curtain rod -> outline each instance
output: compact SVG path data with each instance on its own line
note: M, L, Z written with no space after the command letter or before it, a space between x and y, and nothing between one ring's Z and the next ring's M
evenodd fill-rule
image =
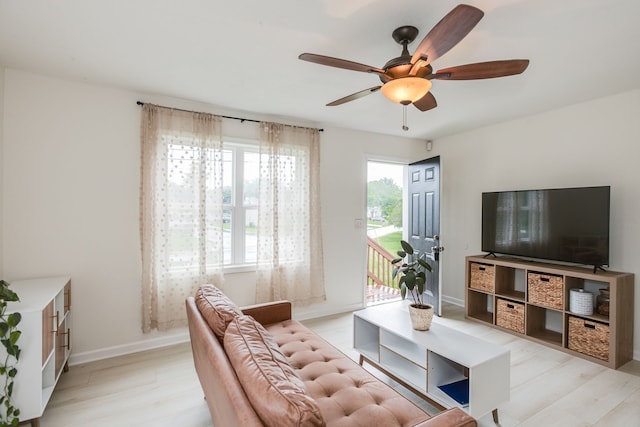
M227 119L239 120L239 121L243 122L247 121L248 122L259 123L263 122L259 120L230 116L222 115L216 115L218 116ZM169 108L173 110L191 113L199 113L196 111L183 109L168 107L162 107L165 108ZM137 101L136 104L142 107L145 103L141 101ZM323 132L325 130L323 129L318 129L319 132Z

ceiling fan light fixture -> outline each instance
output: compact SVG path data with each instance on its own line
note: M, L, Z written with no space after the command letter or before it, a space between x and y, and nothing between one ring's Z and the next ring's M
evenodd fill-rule
M431 81L422 77L408 76L394 79L387 82L382 86L381 91L385 97L394 102L406 105L417 101L426 95L432 87Z

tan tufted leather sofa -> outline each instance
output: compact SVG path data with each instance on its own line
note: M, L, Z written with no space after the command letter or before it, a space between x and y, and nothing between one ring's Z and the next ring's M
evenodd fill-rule
M217 288L204 285L196 296L187 298L186 304L194 363L215 427L290 426L326 425L330 427L355 426L378 427L407 426L438 427L477 427L476 421L457 407L432 416L426 413L299 322L291 319L291 303L283 301L247 307L239 310L234 305L220 315L220 307L233 304Z

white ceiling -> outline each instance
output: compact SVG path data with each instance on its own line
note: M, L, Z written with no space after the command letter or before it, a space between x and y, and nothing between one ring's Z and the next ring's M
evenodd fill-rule
M640 0L468 0L486 15L465 39L433 64L435 70L450 66L500 59L530 59L529 68L521 75L489 80L463 81L434 81L432 92L438 100L438 108L423 113L409 106L409 131L401 131L402 107L389 101L379 92L337 107L325 107L326 103L380 83L377 76L299 61L298 54L308 52L341 58L379 67L402 51L390 35L400 25L413 25L420 29L418 40L408 47L411 52L434 25L459 3L452 0L269 0L0 0L0 64L8 67L206 103L223 108L313 122L321 126L335 126L417 138L434 138L492 123L544 111L640 87Z

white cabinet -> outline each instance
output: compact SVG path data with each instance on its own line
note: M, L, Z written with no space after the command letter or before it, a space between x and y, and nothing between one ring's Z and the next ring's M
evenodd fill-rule
M17 344L21 349L20 359L17 364L18 373L15 379L12 401L15 407L20 409L20 418L22 422L31 420L32 427L37 426L62 372L66 370L71 350L71 283L69 277L46 278L12 281L10 288L19 295L20 301L8 303L7 312L20 312L23 318L17 328L23 332Z
M476 419L491 411L497 423L497 406L509 400L510 388L510 353L508 349L444 326L435 317L429 331L419 331L412 329L407 307L407 301L370 307L354 313L354 347L360 354L360 364L366 361L421 396L444 408L459 406ZM468 396L468 401L459 402L453 396L460 398L460 394Z

